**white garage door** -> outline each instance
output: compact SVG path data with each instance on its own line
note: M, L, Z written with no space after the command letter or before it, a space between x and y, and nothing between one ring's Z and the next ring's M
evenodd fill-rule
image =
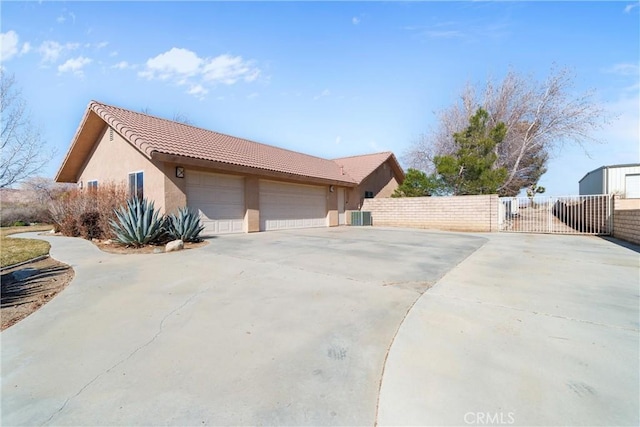
M244 197L244 178L235 176L205 173L187 170L186 175L187 205L193 210L199 212L204 228L203 235L243 232L245 208Z
M640 198L640 174L634 174L632 175L626 175L625 180L625 198Z
M327 226L326 193L325 187L294 184L260 180L260 231L297 228L322 227Z

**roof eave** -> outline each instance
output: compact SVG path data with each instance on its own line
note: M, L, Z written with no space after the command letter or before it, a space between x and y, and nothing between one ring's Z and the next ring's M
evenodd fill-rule
M87 108L63 161L55 177L55 182L76 182L80 169L84 164L88 155L97 139L98 135L102 132L106 124L100 117L91 110L91 104Z
M345 181L334 179L309 176L310 175L301 175L254 167L240 165L224 162L211 160L201 159L185 156L160 152L155 150L151 152L151 157L156 160L166 162L180 164L187 166L201 167L226 172L234 172L239 174L256 175L263 177L299 182L308 184L333 185L347 187L356 187L357 183L350 181Z

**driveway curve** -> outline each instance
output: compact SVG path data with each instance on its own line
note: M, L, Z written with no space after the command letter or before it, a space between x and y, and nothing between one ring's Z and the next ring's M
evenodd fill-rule
M400 328L389 353L381 386L378 425L523 425L527 426L582 425L640 426L640 247L591 236L492 234L486 244L447 274L417 301Z
M487 241L486 237L422 231L340 227L217 237L203 248L166 254L124 255L106 254L84 240L50 236L32 236L51 242L51 256L74 267L74 282L40 310L2 333L2 425L375 425L380 382L387 351L406 313L423 292Z

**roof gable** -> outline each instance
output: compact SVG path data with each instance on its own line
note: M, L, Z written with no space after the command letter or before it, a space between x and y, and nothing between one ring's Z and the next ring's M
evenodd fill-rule
M359 183L363 181L384 163L389 160L392 167L400 183L404 180L404 173L397 160L392 152L383 152L379 153L346 157L332 160L342 168L342 169Z
M319 182L333 182L350 186L355 186L389 158L392 157L400 176L405 176L391 152L331 160L325 159L208 130L93 101L89 104L67 154L56 177L57 181L74 182L100 134L107 124L111 127L149 159L155 156L175 156L179 158L206 161L266 171L290 177L297 176Z

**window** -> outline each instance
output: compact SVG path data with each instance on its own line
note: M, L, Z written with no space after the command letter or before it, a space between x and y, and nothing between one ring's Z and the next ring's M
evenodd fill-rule
M87 182L87 189L90 191L96 191L98 186L98 181L96 180L92 180Z
M374 198L374 195L372 191L365 191L365 196L363 197L368 198Z
M134 198L142 199L144 197L143 186L143 172L135 172L129 174L129 197Z

